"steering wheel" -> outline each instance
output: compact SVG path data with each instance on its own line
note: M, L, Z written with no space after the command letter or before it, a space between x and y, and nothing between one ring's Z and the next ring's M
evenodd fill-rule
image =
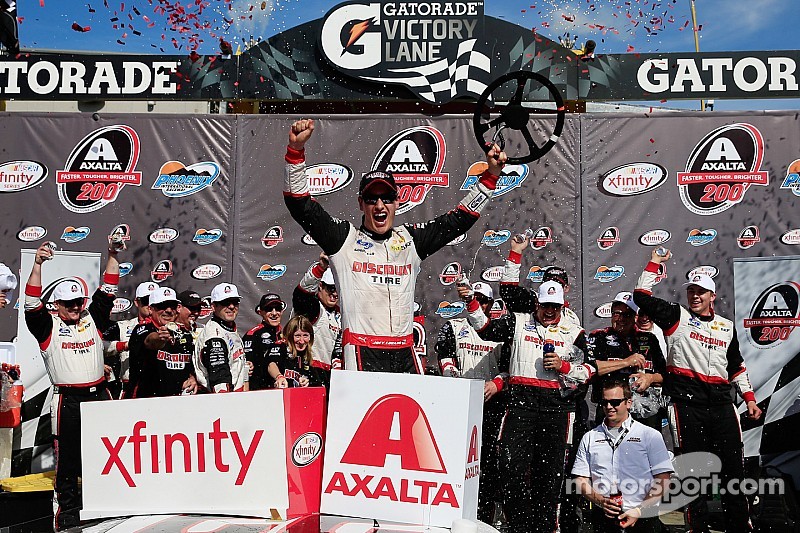
M473 129L478 142L486 154L495 142L504 150L505 140L501 130L508 129L520 131L529 151L527 155L520 157L509 157L507 163L512 164L522 164L537 160L546 154L557 142L562 131L565 119L565 110L562 97L555 85L542 75L528 71L516 71L505 74L488 85L477 101L473 119ZM556 122L551 135L540 139L541 147L534 139L528 126L531 113L556 115ZM529 81L533 84L537 83L546 89L555 103L555 109L549 108L531 107L523 105L523 98L527 94L525 89ZM487 102L492 93L505 84L516 79L516 89L506 105L495 105L489 109ZM488 116L500 112L499 116L484 123L484 110ZM487 140L485 135L492 128L496 128L491 140Z

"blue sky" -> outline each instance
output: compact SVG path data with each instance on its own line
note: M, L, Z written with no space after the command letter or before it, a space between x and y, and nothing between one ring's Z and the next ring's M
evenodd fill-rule
M304 22L321 17L339 1L305 0L151 0L23 0L18 3L21 46L26 49L79 50L119 53L187 54L192 44L189 38L194 33L198 54L217 54L220 35L235 45L251 37L266 38ZM598 53L694 51L694 43L689 0L485 0L485 13L532 29L554 40L568 33L582 42L591 38L598 42ZM696 0L701 51L776 50L797 48L796 28L800 25L800 10L796 0ZM716 109L800 109L798 100L744 101L717 101ZM174 22L155 8L171 6L183 7L190 20ZM666 106L696 108L697 102L670 101ZM73 23L91 30L83 32L72 30Z

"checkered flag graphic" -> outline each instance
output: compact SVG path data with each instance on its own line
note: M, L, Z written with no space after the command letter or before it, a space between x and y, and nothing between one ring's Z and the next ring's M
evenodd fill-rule
M362 77L371 81L406 85L421 98L431 103L438 104L443 104L458 96L472 95L478 98L488 85L490 77L490 60L488 56L476 49L477 39L470 39L459 44L457 55L454 62L449 64L446 58L417 67L400 69L388 69L397 76L387 77Z
M52 387L48 387L32 397L25 396L21 413L21 425L13 429L13 450L11 476L15 477L54 469L55 464L52 447L53 439L51 428L50 406L52 395Z

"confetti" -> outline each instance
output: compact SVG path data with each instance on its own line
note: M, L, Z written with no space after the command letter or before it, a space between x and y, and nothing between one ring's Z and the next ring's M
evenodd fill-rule
M82 26L77 23L78 22L73 22L72 26L71 27L74 31L84 33L82 32L87 32L91 30L91 26Z

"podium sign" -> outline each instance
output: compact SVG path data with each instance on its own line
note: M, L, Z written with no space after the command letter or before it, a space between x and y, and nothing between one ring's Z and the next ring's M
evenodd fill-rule
M313 388L98 402L86 402L82 406L83 519L143 514L206 513L260 517L285 518L319 511L320 478L324 428L324 388Z
M323 513L450 528L453 520L461 518L476 519L478 489L483 396L483 381L414 375L345 371L336 371L332 373L328 431L326 442L321 509Z

